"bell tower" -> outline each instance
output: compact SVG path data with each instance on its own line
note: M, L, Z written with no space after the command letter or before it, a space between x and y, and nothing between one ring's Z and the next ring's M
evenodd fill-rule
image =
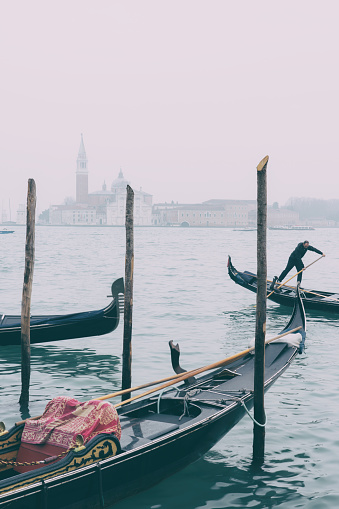
M83 139L83 135L81 132L81 140L77 159L76 180L76 203L86 204L88 201L88 162L84 145Z

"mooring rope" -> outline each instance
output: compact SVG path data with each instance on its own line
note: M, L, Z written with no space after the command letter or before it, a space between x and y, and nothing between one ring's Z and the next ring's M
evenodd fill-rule
M209 392L222 395L223 396L225 396L230 399L238 402L243 406L246 412L253 422L257 425L261 427L265 427L267 423L267 417L265 412L265 422L263 423L259 423L251 414L247 408L244 401L240 398L227 393L220 392L212 389L200 389L198 390L194 390L196 391L194 395L195 395L200 392ZM219 401L226 403L227 400L223 399ZM195 401L204 401L199 399L195 399ZM213 403L213 400L207 400L212 403ZM243 389L239 392L244 392L245 390ZM189 392L186 394L189 395Z
M257 425L261 427L265 427L267 423L267 417L265 412L265 421L264 423L260 423L256 420L254 418L250 413L245 404L244 401L239 398L239 400L241 404L244 408L247 413L253 422Z

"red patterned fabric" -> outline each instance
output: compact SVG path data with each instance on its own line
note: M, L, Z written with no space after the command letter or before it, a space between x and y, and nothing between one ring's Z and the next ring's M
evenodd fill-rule
M83 403L71 398L59 396L55 398L48 403L41 418L37 420L29 419L26 421L21 441L25 443L38 444L49 444L59 446L67 449L75 445L76 437L80 433L83 437L85 443L100 433L114 433L119 440L121 436L121 428L118 414L114 406L110 403L98 400L94 400Z

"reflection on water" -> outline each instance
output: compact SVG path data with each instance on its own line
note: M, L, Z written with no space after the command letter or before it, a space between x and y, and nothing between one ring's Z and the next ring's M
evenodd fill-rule
M38 372L44 373L48 370L52 371L55 376L67 377L68 376L84 376L91 375L94 370L96 375L105 381L108 375L118 371L121 358L113 356L98 354L93 350L86 348L80 350L64 347L57 347L50 344L47 347L32 345L31 350L31 367ZM7 348L2 350L2 357L0 360L0 374L2 370L7 375L20 372L21 368L20 352L17 346Z
M242 508L257 507L261 509L279 507L286 503L286 507L299 507L304 497L298 492L303 483L299 481L300 468L290 452L290 462L294 462L294 471L284 467L287 461L286 453L277 463L276 468L271 468L270 464L265 465L260 469L252 469L249 449L249 458L227 457L215 451L206 454L204 458L147 491L113 506L117 509L126 509L132 507L133 503L140 509L156 508L169 509L176 507L189 509Z
M29 416L38 414L42 412L48 400L57 395L64 394L70 395L81 400L91 399L120 389L120 357L99 353L87 347L83 349L58 346L54 344L31 346L31 379ZM1 406L6 409L6 423L8 427L17 420L20 412L18 403L21 380L21 368L20 347L15 346L2 349L2 357L0 361L0 376ZM27 417L26 413L23 418Z

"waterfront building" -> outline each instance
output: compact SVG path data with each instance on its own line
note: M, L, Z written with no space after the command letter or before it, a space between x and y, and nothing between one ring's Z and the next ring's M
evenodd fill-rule
M171 225L180 226L205 227L221 227L248 226L249 222L249 213L256 208L256 200L234 200L212 199L199 204L180 204L172 202L170 203L155 204L153 208L153 224L161 226Z
M26 223L26 217L27 213L26 211L26 207L24 204L20 204L18 207L16 221L17 224L25 225Z
M78 205L56 205L50 207L49 212L49 224L58 225L93 225L97 224L96 217L96 211L94 207L89 207L85 205L82 206Z
M256 200L242 200L212 199L202 203L190 204L180 204L176 202L152 204L152 195L144 192L140 187L140 191L134 189L134 225L139 226L179 226L202 227L239 227L256 226L256 220L257 204ZM127 186L129 183L125 178L121 169L109 188L105 180L100 190L89 193L88 184L89 168L83 137L81 133L80 145L76 162L76 200L68 200L62 205L55 205L50 207L48 217L49 224L125 226L125 222ZM286 225L295 225L299 223L299 214L285 207L280 208L276 202L272 207L268 207L267 226ZM23 224L26 220L22 218Z
M88 186L88 161L84 144L83 136L81 133L81 140L76 163L76 201L72 203L51 206L49 210L49 223L57 225L95 225L124 226L125 224L127 185L130 183L125 179L121 167L117 178L113 180L111 187L108 189L105 181L101 190L89 193ZM150 226L152 223L152 195L143 191L134 189L134 224L137 226Z
M87 203L88 195L88 160L87 158L83 140L83 136L81 133L81 141L80 145L77 159L76 178L76 204L83 204Z
M300 224L299 213L290 209L286 207L268 207L267 224L270 228L272 226L291 225L295 225Z

